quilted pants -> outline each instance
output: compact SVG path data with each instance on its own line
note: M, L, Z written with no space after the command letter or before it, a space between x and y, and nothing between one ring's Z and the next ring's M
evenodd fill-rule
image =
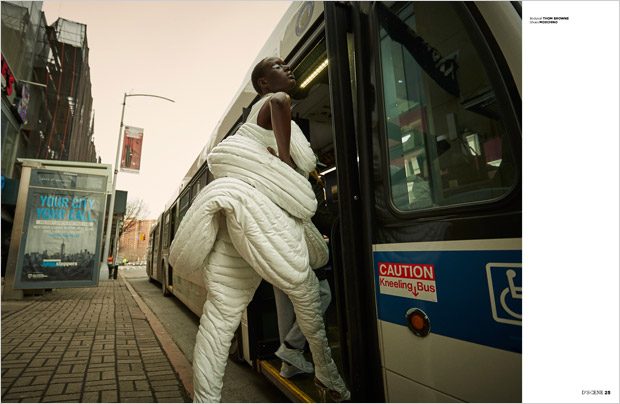
M340 391L347 398L348 392L332 358L321 314L318 280L312 270L308 267L306 280L295 287L291 287L266 273L260 273L259 269L253 269L246 262L247 258L239 255L228 233L226 225L221 224L217 240L209 257L205 274L205 283L209 292L202 314L194 352L194 402L220 402L225 367L232 338L240 323L242 314L252 298L262 278L284 291L291 298L300 328L308 340L315 366L315 375L324 384L335 390ZM226 267L221 267L218 262L226 262Z

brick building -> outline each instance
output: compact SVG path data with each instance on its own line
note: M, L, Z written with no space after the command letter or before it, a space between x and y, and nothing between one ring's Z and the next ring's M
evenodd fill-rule
M2 136L1 145L2 207L2 275L5 273L21 172L18 158L92 162L101 162L96 151L94 141L94 116L89 61L89 51L86 30L86 25L60 18L49 26L40 1L1 1L2 88L1 100Z
M141 262L146 261L146 256L149 239L149 234L156 221L154 220L139 220L134 227L129 230L124 232L120 237L117 256L119 261L125 258L130 262Z

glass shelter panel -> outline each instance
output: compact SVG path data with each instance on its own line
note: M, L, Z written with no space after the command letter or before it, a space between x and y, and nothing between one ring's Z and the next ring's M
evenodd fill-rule
M512 152L507 143L508 134L502 122L494 90L463 23L449 3L429 2L397 3L387 8L384 3L376 3L380 24L381 66L391 189L392 204L400 211L410 211L498 199L510 191L517 180Z
M16 272L16 287L23 289L37 289L90 286L96 285L99 277L99 258L101 253L107 177L103 175L92 175L76 171L71 173L70 168L65 167L66 171L34 169L30 175L23 231L19 246L20 252Z

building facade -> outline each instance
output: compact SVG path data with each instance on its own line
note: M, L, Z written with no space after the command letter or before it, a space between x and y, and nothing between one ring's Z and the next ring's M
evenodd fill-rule
M94 116L89 63L89 51L86 32L86 25L61 18L49 26L40 1L1 1L2 96L1 113L2 237L2 274L4 274L21 170L18 158L91 162L100 163L94 144Z
M149 240L149 235L152 228L156 222L155 220L138 220L132 228L126 231L120 236L117 256L119 260L126 259L130 262L145 262Z
M36 69L34 74L48 85L45 109L51 116L43 136L35 139L30 150L37 158L75 161L98 162L93 140L94 128L94 113L92 109L92 102L89 57L85 25L60 18L46 29L49 48L44 71Z
M45 22L44 15L41 10L42 2L3 2L1 18L2 80L2 174L3 178L16 178L19 174L16 170L16 158L29 156L28 147L33 128L39 125L39 111L36 104L40 104L41 99L45 97L45 85L35 86L28 84L34 82L34 65L39 62L40 53L45 53Z

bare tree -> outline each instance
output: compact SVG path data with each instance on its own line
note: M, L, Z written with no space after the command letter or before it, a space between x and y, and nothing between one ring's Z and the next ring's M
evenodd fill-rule
M119 236L126 232L130 231L132 229L137 225L139 221L147 217L150 212L142 199L135 199L128 202L126 209Z

